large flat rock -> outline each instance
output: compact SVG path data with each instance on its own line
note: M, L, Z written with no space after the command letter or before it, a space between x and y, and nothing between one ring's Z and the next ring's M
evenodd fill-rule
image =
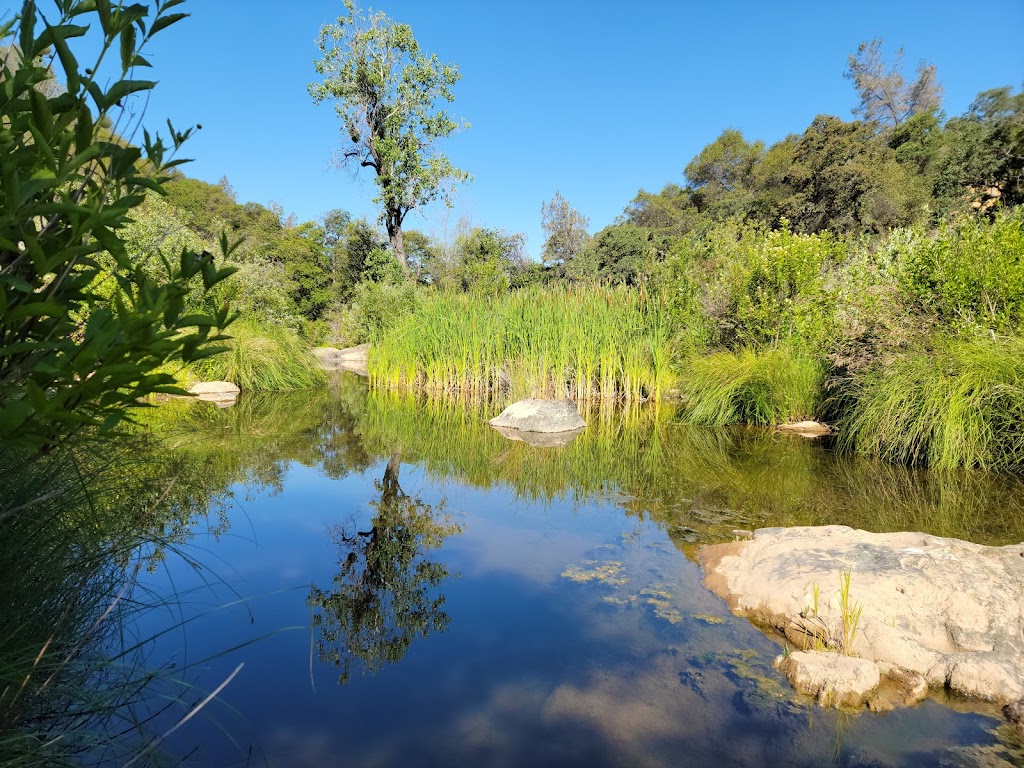
M568 400L525 399L514 403L506 408L500 415L489 422L490 426L518 430L524 432L555 433L575 431L586 427L586 422L579 414L575 404Z
M946 687L960 694L1006 705L1024 698L1024 545L992 547L918 533L876 534L841 526L760 529L751 540L708 546L700 551L706 586L727 601L734 612L777 628L794 641L802 637L836 646L841 638L844 612L839 588L843 571L851 573L845 615L858 606L862 614L849 652L924 677L931 687Z

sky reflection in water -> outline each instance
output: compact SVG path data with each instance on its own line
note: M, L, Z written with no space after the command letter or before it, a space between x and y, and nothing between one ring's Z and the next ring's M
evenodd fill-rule
M948 765L997 765L1014 757L997 743L1016 738L995 720L977 713L959 714L935 701L885 716L826 713L798 700L769 665L780 648L704 589L693 556L699 542L720 539L732 528L776 523L843 522L881 530L886 522L949 534L960 528L982 541L1019 535L1019 485L960 479L937 488L930 478L846 462L797 442L745 435L698 435L668 425L672 415L592 418L590 430L565 449L539 449L502 440L473 410L368 396L357 383L311 398L276 398L228 412L164 412L157 431L185 436L176 450L206 468L211 500L230 490L228 531L217 537L198 534L185 548L193 563L172 556L148 585L179 596L173 607L150 615L142 632L196 617L158 642L150 662L203 663L185 675L197 688L190 701L216 686L241 660L246 664L218 701L169 740L170 750L197 765L376 766ZM977 523L970 515L978 498L1003 500L1006 518Z

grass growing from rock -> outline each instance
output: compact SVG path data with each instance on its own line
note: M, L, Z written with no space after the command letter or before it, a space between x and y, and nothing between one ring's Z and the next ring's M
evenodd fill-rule
M497 392L511 393L515 397L567 397L579 400L596 399L640 400L659 397L673 382L668 363L670 328L664 300L645 291L609 288L581 290L563 289L526 289L493 297L477 294L437 293L426 295L416 308L376 339L369 366L372 384L384 388L478 397Z
M1019 340L1003 341L986 338L967 340L939 339L929 348L901 356L860 376L855 382L851 410L841 422L840 446L846 449L900 463L920 465L945 471L963 467L1020 470L1024 465L1024 345Z
M718 426L741 423L766 426L812 418L820 401L825 372L823 364L813 356L786 345L775 348L759 350L743 348L735 352L725 351L691 359L683 365L679 386L686 408L686 419L695 424Z
M278 325L256 322L250 319L241 319L230 326L228 348L226 352L199 361L190 367L189 374L202 380L221 380L233 382L244 391L257 391L303 389L323 383L325 378L307 344L288 328Z

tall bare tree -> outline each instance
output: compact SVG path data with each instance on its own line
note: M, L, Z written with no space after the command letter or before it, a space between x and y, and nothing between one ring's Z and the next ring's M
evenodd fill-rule
M560 193L557 191L550 202L542 203L541 214L541 225L546 238L544 243L542 257L547 264L565 265L578 255L590 240L587 230L589 219L571 205Z
M903 48L898 49L891 64L886 62L881 51L883 41L878 38L860 44L856 53L849 55L849 67L844 76L852 81L860 97L860 103L852 112L868 122L874 122L883 127L895 127L914 115L936 109L940 106L942 89L937 80L935 66L921 61L916 68L917 79L907 83L903 74Z

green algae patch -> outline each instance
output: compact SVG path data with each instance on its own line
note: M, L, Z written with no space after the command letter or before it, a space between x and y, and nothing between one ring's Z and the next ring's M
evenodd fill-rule
M692 614L691 617L695 620L711 625L720 625L725 623L725 618L720 617L709 614Z
M616 586L627 584L627 579L621 575L624 567L620 561L602 561L586 560L577 565L571 565L562 572L562 577L578 583L599 582Z

